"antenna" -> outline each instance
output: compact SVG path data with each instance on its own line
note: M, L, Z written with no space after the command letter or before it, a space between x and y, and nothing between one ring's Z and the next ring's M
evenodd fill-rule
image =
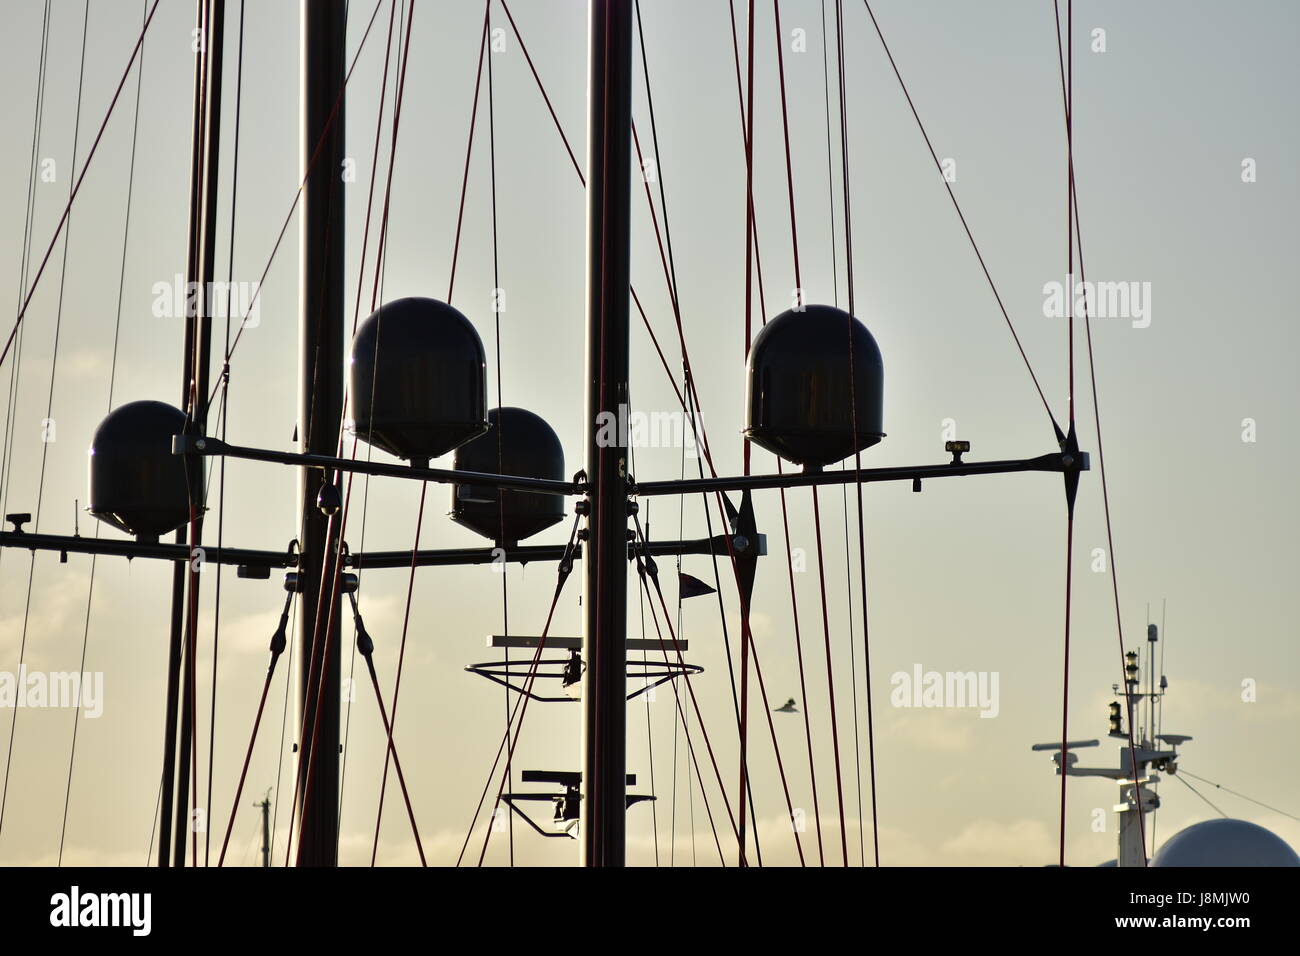
M1098 740L1075 741L1059 742L1034 744L1030 750L1052 752L1057 774L1102 777L1115 781L1120 787L1120 801L1112 808L1119 815L1116 866L1141 867L1145 859L1139 813L1152 813L1161 805L1155 787L1161 778L1152 770L1176 773L1177 747L1193 738L1185 735L1155 733L1156 702L1163 707L1163 694L1167 683L1162 674L1158 694L1155 679L1155 648L1159 635L1157 626L1149 622L1147 633L1148 683L1147 696L1149 726L1145 735L1134 734L1134 748L1130 751L1127 734L1122 725L1122 707L1117 699L1108 705L1109 736L1121 739L1119 758L1116 767L1079 767L1076 749L1100 745ZM1129 728L1138 717L1140 674L1139 651L1127 651L1125 655L1125 688ZM1168 749L1157 749L1157 740L1167 745ZM1119 685L1112 685L1117 694Z

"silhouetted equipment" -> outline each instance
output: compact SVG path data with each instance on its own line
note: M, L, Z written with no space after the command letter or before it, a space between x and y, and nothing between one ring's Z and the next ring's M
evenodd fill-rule
M154 541L190 520L190 490L187 484L187 466L196 472L191 476L196 505L201 509L205 500L202 463L187 463L186 457L172 454L172 437L185 431L186 417L181 410L162 402L146 400L129 403L112 411L100 424L93 437L90 450L88 511L94 516L145 541Z
M876 341L864 325L844 311L825 305L808 305L802 311L788 310L768 323L753 340L748 361L748 402L745 435L754 443L809 470L817 470L875 444L883 438L883 362Z
M326 479L321 485L317 495L316 504L321 513L327 516L332 516L338 513L342 506L341 496L337 485Z
M361 439L419 467L427 467L428 461L445 454L487 431L485 353L481 339L469 320L452 306L434 299L411 297L388 302L361 323L354 338L351 359L351 402L354 433Z
M459 447L454 456L453 470L560 480L564 480L564 455L559 438L546 421L532 412L519 407L504 407L489 411L489 431ZM451 490L451 517L455 521L503 546L511 546L561 521L565 514L565 499L561 497L458 483Z

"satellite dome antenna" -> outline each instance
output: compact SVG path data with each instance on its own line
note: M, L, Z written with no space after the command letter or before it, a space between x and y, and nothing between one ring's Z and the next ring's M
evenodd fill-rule
M766 324L752 342L747 366L748 394L745 434L749 441L813 472L876 444L883 438L883 362L878 345L866 326L843 310L825 305L810 305L786 311Z
M494 473L555 480L564 479L564 454L559 438L548 423L533 412L517 407L501 407L488 412L489 430L458 448L453 459L453 470L480 473ZM561 521L566 513L565 500L560 496L528 493L466 483L452 486L450 515L454 521L507 548Z
M487 431L485 352L481 339L469 319L451 305L429 298L407 297L384 304L359 325L352 344L350 390L354 433L361 440L421 467Z
M187 461L172 454L172 437L186 430L187 421L184 412L166 403L146 400L124 404L107 415L95 431L90 448L88 511L97 518L144 541L153 542L189 521L191 494L199 510L203 510L204 488L201 471L190 480L187 476Z

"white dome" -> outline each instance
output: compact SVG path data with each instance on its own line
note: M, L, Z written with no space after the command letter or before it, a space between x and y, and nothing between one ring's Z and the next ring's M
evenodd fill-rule
M1249 866L1300 867L1300 858L1285 841L1267 829L1243 820L1222 818L1204 821L1185 828L1167 841L1156 854L1150 865L1157 867L1202 867L1215 866L1244 867Z

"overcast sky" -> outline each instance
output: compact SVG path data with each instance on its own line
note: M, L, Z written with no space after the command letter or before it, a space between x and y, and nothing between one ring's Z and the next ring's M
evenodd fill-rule
M1095 422L1081 333L1076 383L1081 447L1095 452L1078 497L1069 735L1101 739L1120 664L1110 576L1117 571L1126 645L1136 648L1167 598L1165 732L1189 734L1183 768L1294 813L1300 776L1291 760L1300 696L1294 602L1300 510L1294 496L1297 327L1289 282L1297 255L1296 11L1288 2L1075 3L1074 149L1088 278L1149 288L1146 317L1096 319L1092 331L1116 547L1107 554ZM1065 519L1060 478L1034 474L866 487L864 497L881 863L1042 865L1055 860L1059 787L1048 758L1028 748L1061 732ZM112 402L180 398L181 321L154 315L155 285L185 271L194 4L162 0L145 43L134 178L129 178L137 77L130 76L74 207L0 378L13 410L4 510L38 512L41 532L95 534L84 512L89 436ZM885 440L862 459L871 466L941 462L946 419L979 459L1037 456L1055 449L1050 425L861 2L843 4L856 312L878 338L886 370ZM954 190L1057 419L1067 414L1066 325L1043 314L1045 284L1064 279L1066 151L1052 5L1044 0L878 0L873 7L938 155L954 161ZM170 568L156 561L98 560L91 597L89 556L36 555L27 612L29 553L9 549L0 558L0 671L17 671L25 620L27 671L76 671L86 637L86 670L104 673L103 716L80 720L63 859L70 863L146 863L161 765ZM505 48L493 54L500 272L508 303L495 339L486 109L480 108L453 304L473 320L505 380L501 400L542 414L563 439L569 473L581 467L585 196L499 3L492 5ZM744 406L744 157L727 2L654 0L643 5L645 36L685 329L718 471L740 471ZM52 233L78 173L139 32L141 2L91 2L79 128L75 128L84 2L53 0L28 263L23 249L44 2L8 3L1 37L0 292L11 321ZM503 689L462 669L492 657L485 636L502 631L500 576L477 566L417 573L396 740L431 863L455 862L504 726ZM477 0L418 0L393 181L383 297L446 296L483 8ZM260 277L298 185L298 4L277 0L247 4L238 180L232 179L238 3L229 3L218 274L224 276L235 187L234 280ZM752 625L773 707L792 695L813 717L817 790L828 862L839 862L834 768L810 491L789 491L790 541L808 567L795 575L808 690L800 693L779 495L754 497L770 554L760 562ZM846 302L842 196L829 194L821 2L786 0L781 9L800 258L809 302ZM629 810L629 863L719 862L667 687L629 707L629 770L659 801ZM261 290L261 317L232 358L228 437L237 444L290 449L296 416L297 232L291 227ZM223 574L213 790L213 858L228 818L283 590ZM18 711L0 851L3 864L54 862L59 850L74 711ZM823 538L851 862L859 860L858 788L867 781L862 631L840 491L822 490ZM757 4L755 198L768 317L788 308L794 279L771 4ZM580 162L584 162L586 5L578 0L514 0L510 7ZM356 293L389 7L385 1L348 89L348 309ZM295 534L295 472L282 466L230 461L225 485L226 544L281 550ZM374 835L384 734L367 680L350 707L340 860L365 864ZM684 603L682 633L705 673L693 681L733 805L738 751L717 603L711 596ZM293 780L282 661L238 812L231 859L254 864L258 798L279 786L276 844L283 849ZM891 675L921 670L998 674L998 712L891 706ZM412 547L418 485L376 478L348 523L352 550ZM750 721L751 766L765 863L797 860L760 699ZM1087 866L1114 856L1113 785L1083 779L1071 782L1066 858ZM533 704L515 760L517 769L578 770L579 706ZM672 312L640 181L634 193L633 282L678 375ZM365 572L360 601L390 697L408 577L403 569ZM776 728L809 860L818 860L802 717L777 713ZM510 631L539 633L554 583L553 565L509 570ZM673 390L638 318L633 330L633 405L646 413L678 410ZM654 538L707 534L700 499L655 501L649 512ZM1214 812L1178 782L1165 782L1155 841ZM204 573L199 729L207 764L215 571ZM432 486L420 547L486 544L445 518L447 489ZM402 806L390 785L378 857L383 864L417 860ZM575 862L578 846L515 827L516 862ZM1215 803L1300 843L1300 825L1220 792ZM638 478L678 476L680 448L638 449ZM579 634L578 576L562 597L552 634ZM736 860L716 782L700 759L725 853ZM128 189L132 188L117 356L113 352ZM350 10L349 57L374 6L358 0ZM643 148L650 139L640 62L635 104ZM1080 763L1113 765L1117 750L1107 741ZM730 636L738 635L734 586L724 584ZM708 558L686 557L683 570L711 581ZM508 838L494 834L487 862L507 862ZM669 602L676 600L673 561L662 561ZM754 470L775 471L774 457L756 448ZM562 542L568 522L529 542ZM0 743L9 744L11 711L0 711ZM53 442L41 442L52 393ZM379 174L386 172L390 91ZM743 45L746 3L734 4ZM839 183L838 128L830 176Z

